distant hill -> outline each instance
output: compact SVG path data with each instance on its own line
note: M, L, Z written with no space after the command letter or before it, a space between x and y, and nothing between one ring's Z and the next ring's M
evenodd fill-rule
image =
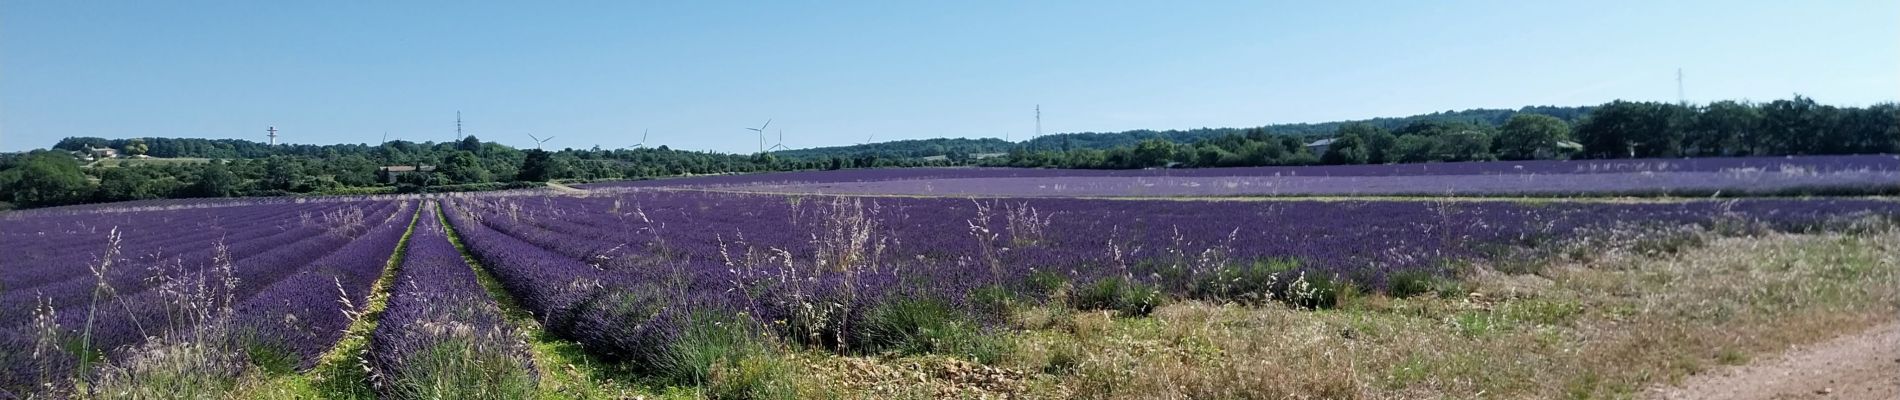
M1393 117L1314 123L1293 123L1241 128L1203 128L1183 130L1135 130L1116 132L1087 132L1052 134L1020 142L1010 142L992 138L976 139L943 139L905 140L857 145L814 148L778 152L779 157L794 158L854 158L870 156L881 158L913 158L947 155L951 156L1008 152L1014 150L1051 151L1129 147L1147 139L1162 139L1178 143L1191 143L1228 134L1241 134L1250 129L1261 128L1274 135L1288 136L1307 140L1332 136L1340 125L1351 123L1365 123L1392 131L1409 124L1422 121L1467 122L1488 126L1500 125L1518 113L1532 113L1552 116L1568 122L1575 122L1596 107L1592 106L1561 107L1557 106L1531 106L1515 110L1505 109L1475 109L1441 112L1403 117Z
M835 158L850 159L912 159L945 155L951 158L988 153L1004 153L1019 149L1035 151L1048 150L1105 149L1131 146L1143 140L1159 138L1179 143L1190 143L1228 134L1239 134L1249 129L1261 128L1272 134L1307 139L1331 136L1341 124L1361 122L1387 129L1394 129L1418 121L1458 121L1490 126L1499 125L1517 113L1534 113L1548 115L1573 122L1591 110L1593 106L1564 107L1538 106L1518 109L1476 109L1440 112L1413 116L1315 123L1272 124L1261 127L1200 128L1184 130L1135 130L1116 132L1088 132L1052 134L1021 142L1013 142L992 138L969 139L965 138L913 139L844 146L821 147L780 151L774 154L779 158L814 160ZM272 146L261 142L237 139L167 138L144 138L149 147L148 156L164 158L254 159L275 156L298 156L321 157L328 155L369 153L378 146L358 144L313 145L309 144L291 144ZM82 151L90 147L123 148L131 139L111 139L95 137L68 137L54 145L53 149Z

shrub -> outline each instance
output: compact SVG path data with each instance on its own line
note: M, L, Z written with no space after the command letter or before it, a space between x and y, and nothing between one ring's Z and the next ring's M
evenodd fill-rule
M1028 278L1028 285L1031 289L1035 290L1035 294L1049 298L1053 300L1064 289L1070 285L1069 280L1057 273L1045 270L1038 270L1030 274Z
M991 285L972 290L968 297L972 306L976 311L985 315L1007 319L1020 302L1015 292L999 285Z
M674 383L683 384L700 384L708 381L714 370L766 352L770 349L753 330L748 322L736 317L704 313L689 316L675 339L652 358L650 366L655 375Z
M1144 316L1149 314L1163 302L1163 296L1159 288L1155 286L1132 281L1119 277L1102 278L1077 290L1074 296L1074 305L1079 309L1106 310L1114 310L1128 316Z
M1387 278L1387 293L1392 296L1401 298L1424 294L1437 292L1445 283L1443 279L1430 272L1422 270L1404 270L1391 273Z
M940 300L899 298L877 306L866 312L855 333L852 345L858 352L866 354L889 353L901 355L915 355L932 353L962 356L984 363L999 361L1005 352L1005 346L1001 341L984 335L975 323Z
M1326 275L1309 275L1303 273L1288 284L1284 294L1280 298L1289 305L1300 308L1313 309L1328 309L1337 307L1345 300L1357 297L1360 293L1358 287L1348 280L1338 280Z
M1195 296L1208 300L1225 301L1258 302L1265 300L1276 291L1281 284L1290 280L1285 274L1299 268L1301 263L1298 259L1284 258L1282 259L1263 259L1237 266L1224 266L1209 276L1196 283L1193 292Z

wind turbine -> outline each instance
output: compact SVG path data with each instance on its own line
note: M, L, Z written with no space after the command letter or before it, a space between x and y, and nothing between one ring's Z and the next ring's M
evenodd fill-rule
M781 129L778 131L779 135L778 142L771 147L765 151L775 151L783 149L789 149L783 145L783 130Z
M758 133L759 137L759 152L765 152L764 138L763 136L765 128L768 127L772 119L768 119L765 124L758 128L746 128L746 129L754 131Z
M642 140L638 144L628 147L634 149L641 149L645 148L644 142L648 139L649 130L643 129L643 133Z
M528 134L537 144L537 150L541 150L544 143L553 139L555 136L550 136L549 138L543 139L536 137L530 133Z
M872 142L875 136L875 134L873 133L867 137L867 140L859 144L862 145L866 145Z

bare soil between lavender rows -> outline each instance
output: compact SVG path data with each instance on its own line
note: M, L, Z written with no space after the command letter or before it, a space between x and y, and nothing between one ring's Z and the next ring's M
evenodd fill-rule
M1820 343L1794 347L1780 355L1743 365L1726 367L1687 378L1679 385L1653 390L1651 398L1666 399L1900 399L1900 322L1890 322L1864 331L1850 334Z

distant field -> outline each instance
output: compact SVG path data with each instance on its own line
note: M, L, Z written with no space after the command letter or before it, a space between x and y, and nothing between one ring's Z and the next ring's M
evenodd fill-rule
M772 193L1038 197L1273 196L1355 196L1532 195L1555 196L1602 195L1657 195L1890 194L1900 192L1900 157L1888 155L1844 156L1494 162L1349 166L1228 168L1165 170L1072 170L967 168L857 170L721 176L591 184L584 188L671 187Z

